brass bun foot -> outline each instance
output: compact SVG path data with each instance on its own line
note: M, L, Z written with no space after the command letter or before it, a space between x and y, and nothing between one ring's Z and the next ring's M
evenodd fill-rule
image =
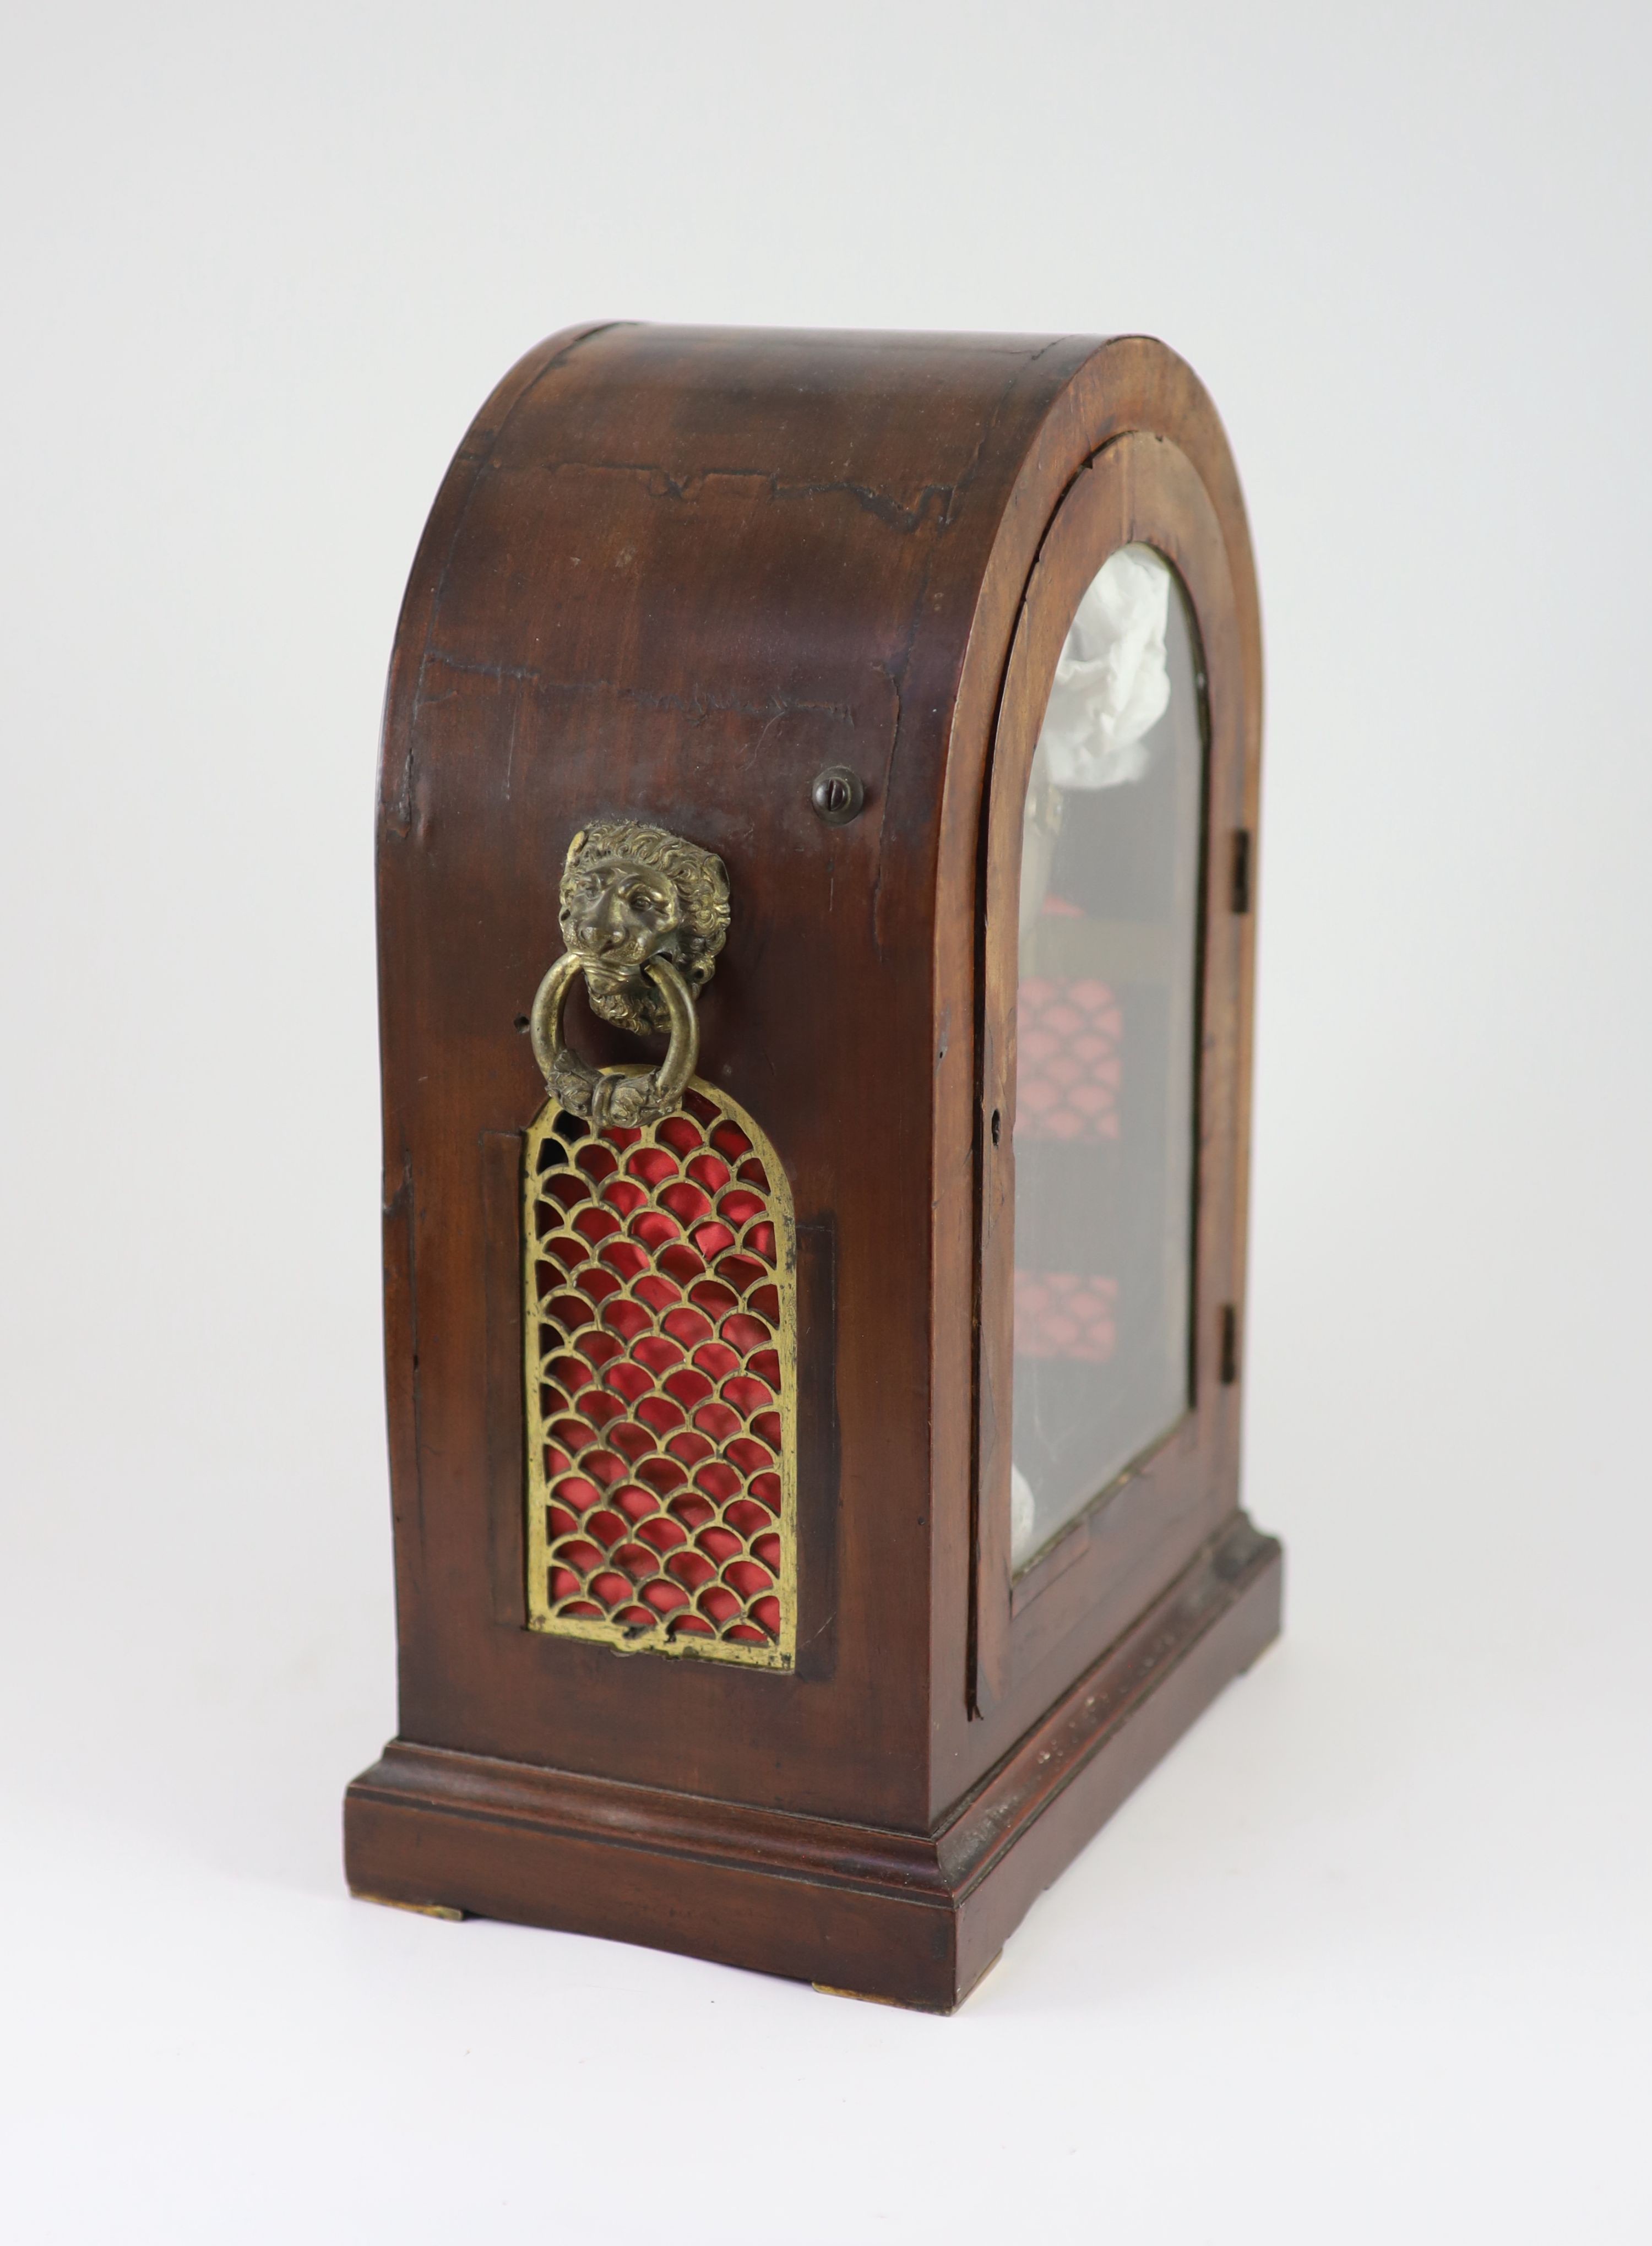
M463 1921L474 1915L462 1909L443 1903L414 1902L352 1888L350 1891L353 1899L451 1922Z
M811 1986L816 1993L866 2003L945 2016L966 2004L1001 1960L1002 1948L987 1963L969 1989L950 2007L918 2004L904 1998L839 1987L819 1981L812 1982Z

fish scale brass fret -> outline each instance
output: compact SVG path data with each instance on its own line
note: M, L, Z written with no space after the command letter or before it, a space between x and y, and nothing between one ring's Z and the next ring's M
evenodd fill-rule
M752 1120L728 1097L695 1079L676 1112L648 1125L595 1126L549 1101L528 1133L523 1178L527 1478L527 1612L533 1629L638 1650L789 1669L795 1647L795 1244L790 1193L777 1156Z

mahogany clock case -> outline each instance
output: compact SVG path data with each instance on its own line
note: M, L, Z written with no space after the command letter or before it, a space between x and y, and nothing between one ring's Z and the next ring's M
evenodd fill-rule
M387 1366L398 1634L399 1735L345 1797L346 1874L357 1894L630 1939L942 2011L968 1992L1028 1905L1201 1709L1277 1632L1282 1560L1237 1505L1261 657L1254 577L1238 477L1211 400L1180 358L1152 340L741 331L611 324L554 336L513 368L479 415L441 487L412 570L390 670L378 824ZM521 1202L524 1144L547 1096L527 1027L537 986L559 952L559 881L570 838L593 819L650 820L722 858L732 906L725 947L699 1002L701 1080L760 1125L784 1172L796 1223L795 1616L788 1667L629 1652L527 1626ZM1052 667L1080 592L1110 553L1149 546L1173 567L1199 635L1207 739L1199 943L1196 1177L1189 1406L1168 1439L1013 1575L1007 1433L1016 937L1013 839ZM596 1063L636 1062L643 1049L573 998L568 1035ZM814 785L833 766L859 778L864 806L841 824L820 816Z

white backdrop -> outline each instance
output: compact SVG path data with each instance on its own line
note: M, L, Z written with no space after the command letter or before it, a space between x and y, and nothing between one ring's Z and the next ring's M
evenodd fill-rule
M1649 17L1626 0L1125 5L331 4L13 5L0 91L9 334L3 361L3 1555L0 1556L0 2205L19 2241L248 2242L782 2236L807 2246L875 2239L1642 2243L1652 2231L1643 2154L1649 2000L1648 987ZM1270 671L1247 1467L1249 1507L1290 1548L1288 1636L1211 1714L1037 1909L964 2012L938 2022L635 1950L490 1924L442 1925L348 1902L337 1863L338 1794L395 1725L379 1350L371 814L378 701L397 605L424 514L470 414L520 351L566 322L607 317L1159 333L1193 360L1221 405L1246 481L1261 569Z

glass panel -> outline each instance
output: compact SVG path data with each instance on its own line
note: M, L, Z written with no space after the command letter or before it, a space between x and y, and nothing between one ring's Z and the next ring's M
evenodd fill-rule
M1012 1554L1017 1568L1177 1423L1189 1403L1198 899L1204 766L1201 697L1193 630L1180 585L1159 555L1139 545L1112 555L1085 592L1063 647L1032 769L1025 809L1021 875L1016 1154Z

